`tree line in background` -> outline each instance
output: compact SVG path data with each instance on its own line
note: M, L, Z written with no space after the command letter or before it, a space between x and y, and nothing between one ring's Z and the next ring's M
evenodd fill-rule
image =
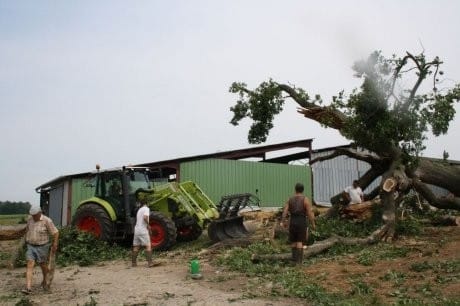
M22 214L28 214L31 204L28 202L14 202L6 201L4 202L0 201L0 215Z

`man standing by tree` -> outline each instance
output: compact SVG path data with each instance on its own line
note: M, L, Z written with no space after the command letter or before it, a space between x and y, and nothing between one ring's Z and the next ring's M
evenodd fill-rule
M150 236L149 222L150 210L145 201L141 200L142 205L137 212L136 217L136 222L133 241L132 260L132 266L135 267L137 266L137 257L141 246L145 246L146 250L146 255L149 267L154 266L152 259L152 252Z
M360 203L364 201L364 195L362 190L359 185L357 180L354 180L352 186L349 186L344 189L343 194L348 201L349 204L356 204Z
M36 262L40 265L43 275L42 287L46 290L48 290L50 284L47 283L48 268L47 264L48 254L50 250L49 237L53 237L51 248L51 252L56 252L58 245L59 232L50 218L42 214L40 207L36 206L32 206L29 212L31 216L28 220L26 228L26 238L25 238L27 246L26 257L27 262L26 279L26 287L22 292L29 295L31 292L33 270Z
M292 255L292 259L297 265L301 265L303 261L303 243L307 241L307 237L308 225L307 218L313 230L316 228L311 204L309 199L303 195L304 187L300 182L295 185L295 195L289 198L284 207L280 225L283 226L285 225L284 221L289 213L290 217L289 228L289 239L291 243Z

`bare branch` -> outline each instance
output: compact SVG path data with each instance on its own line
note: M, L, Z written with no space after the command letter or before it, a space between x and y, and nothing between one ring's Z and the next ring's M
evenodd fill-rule
M431 66L436 66L436 69L434 77L434 81L435 83L437 72L438 74L439 65L442 64L437 57L432 61L427 63L423 62L423 66L422 64L419 59L418 59L410 53L406 52L407 53L406 57L412 60L415 64L417 68L418 72L418 78L410 92L410 94L407 100L404 104L402 110L407 111L412 103L415 96L421 84L425 78L428 73Z
M354 158L358 160L364 161L372 165L373 164L379 163L383 161L383 159L375 154L371 153L358 152L356 149L348 148L338 148L332 153L328 155L319 157L311 160L310 163L311 164L318 162L335 158L335 157L345 155L349 157Z
M302 114L307 118L314 120L328 127L340 130L343 126L345 121L347 118L343 113L336 109L326 106L323 107L309 101L308 97L304 97L296 91L295 87L285 84L276 83L279 88L286 93L287 93L287 97L291 98L300 106L297 111ZM247 89L243 91L248 92Z
M435 95L437 93L436 80L439 69L439 65L436 65L436 69L434 74L433 77L433 90L435 91Z
M418 77L416 82L412 89L411 89L409 97L405 103L404 104L402 109L403 111L407 111L412 103L416 93L419 87L425 78L427 69L426 66L421 66L419 62L411 53L407 52L407 57L413 61L417 67L418 71Z
M278 87L285 92L302 107L316 107L317 105L313 103L310 102L299 95L294 88L290 86L285 84L281 84L277 83Z
M403 73L401 74L409 72L415 69L417 69L417 67L414 67L410 68L406 70L401 71L400 73Z
M446 162L442 162L427 158L420 158L419 163L417 169L412 173L408 173L409 177L417 178L421 181L426 184L430 184L438 186L445 189L449 191L456 196L460 198L460 167L453 166Z
M401 63L397 66L396 67L394 72L393 77L391 88L389 92L389 96L387 98L392 95L393 96L399 101L400 100L396 98L394 92L394 88L399 75L401 73L401 69L403 68L406 63L408 56L405 56L401 61ZM415 69L415 67L414 67L410 70Z
M460 210L460 198L452 196L453 197L436 197L436 196L427 185L423 183L417 179L413 179L413 185L416 191L420 193L432 206L443 209L453 209Z

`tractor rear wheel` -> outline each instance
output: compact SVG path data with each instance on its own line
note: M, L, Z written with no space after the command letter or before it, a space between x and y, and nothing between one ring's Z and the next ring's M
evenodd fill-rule
M176 228L174 222L169 218L159 212L154 211L150 213L149 221L151 246L153 250L167 250L173 246L176 242Z
M86 204L79 207L76 212L73 219L72 224L75 227L79 230L88 232L92 234L96 237L102 240L108 241L112 239L114 230L114 225L107 212L100 205L89 203L91 204Z
M182 242L186 242L193 241L199 238L202 233L202 230L199 225L197 223L188 226L178 227L177 230L177 240Z

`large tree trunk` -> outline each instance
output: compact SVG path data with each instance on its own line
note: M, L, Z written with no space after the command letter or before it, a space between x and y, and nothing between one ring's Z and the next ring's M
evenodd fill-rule
M412 184L415 190L420 194L433 206L442 209L451 209L460 210L460 167L448 164L447 162L435 162L429 159L420 159L418 167L413 171L407 174L413 179ZM434 185L448 190L449 194L446 196L436 196L427 184Z
M424 158L420 158L418 166L413 173L414 176L419 178L422 182L438 186L448 190L456 197L460 197L460 167L458 166L452 165L447 162L436 162L430 159Z
M394 197L394 191L389 192L382 192L381 195L383 210L382 218L384 222L384 224L380 230L381 232L380 237L381 235L382 240L387 241L392 241L394 237L396 224L396 213Z

